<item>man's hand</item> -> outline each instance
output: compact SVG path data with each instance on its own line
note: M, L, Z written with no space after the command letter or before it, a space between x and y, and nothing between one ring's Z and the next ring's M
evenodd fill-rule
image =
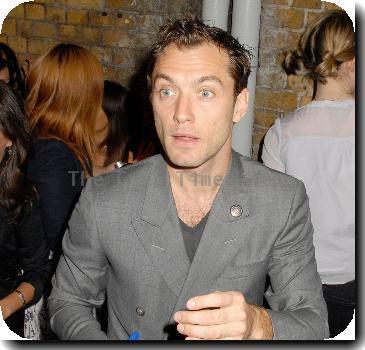
M174 320L178 323L177 330L182 334L187 336L186 340L198 340L202 339L221 340L263 339L272 339L273 335L271 319L267 311L263 308L246 303L244 296L240 292L230 291L228 292L216 292L209 294L195 297L187 301L187 309L190 311L180 311L175 313Z

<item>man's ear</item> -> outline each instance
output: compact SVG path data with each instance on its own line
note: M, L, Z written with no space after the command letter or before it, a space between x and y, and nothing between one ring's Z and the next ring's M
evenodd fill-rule
M249 90L246 88L244 88L237 97L236 100L234 108L233 117L232 119L233 123L237 123L242 119L246 112L248 107Z

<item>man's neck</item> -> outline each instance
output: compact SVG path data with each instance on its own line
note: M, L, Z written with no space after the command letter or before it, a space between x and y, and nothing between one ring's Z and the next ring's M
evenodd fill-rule
M170 178L170 182L179 218L189 226L193 227L200 222L203 217L209 212L218 191L228 170L231 160L231 149L229 155L222 160L209 163L194 169L185 169L175 168L168 164L168 171Z
M188 196L188 197L197 199L203 196L210 196L218 191L228 170L231 160L231 152L227 158L222 161L216 161L208 164L204 164L196 168L180 168L167 165L167 169L169 174L171 186L173 188L178 188Z

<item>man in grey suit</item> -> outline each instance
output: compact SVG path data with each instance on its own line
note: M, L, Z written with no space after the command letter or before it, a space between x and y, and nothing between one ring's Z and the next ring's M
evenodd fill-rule
M183 338L187 340L202 339L320 339L328 337L327 313L315 261L308 201L303 184L295 179L267 168L231 150L232 127L246 112L248 100L247 81L250 71L247 51L225 31L207 26L198 20L183 19L162 27L152 51L153 57L148 75L156 129L164 150L164 156L158 155L108 174L89 180L72 215L63 243L63 253L53 280L53 288L49 301L52 329L62 339L85 340L100 339L124 340L136 330L143 340ZM92 311L101 306L106 298L108 309L108 332L104 334ZM264 296L270 308L263 308Z

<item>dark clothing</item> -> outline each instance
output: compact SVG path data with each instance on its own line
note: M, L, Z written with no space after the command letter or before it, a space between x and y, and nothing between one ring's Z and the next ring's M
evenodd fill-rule
M355 280L343 284L335 285L323 285L323 295L327 305L328 313L328 318L330 333L330 337L332 338L344 331L352 320L356 303Z
M81 164L70 148L66 144L61 141L53 139L43 139L36 141L30 154L28 159L27 170L27 175L35 185L40 198L40 205L42 225L51 250L54 251L56 263L61 250L61 242L69 218L84 184L84 179Z
M26 207L19 218L17 224L8 224L6 218L6 211L0 207L0 299L14 291L21 282L26 282L32 285L36 289L32 303L36 302L41 298L44 287L51 277L51 265L48 258L49 254L49 249L44 235L42 230L38 205L35 200L31 206ZM19 327L24 328L24 310L21 310L9 318L9 327L14 325L18 329L12 330L21 336Z
M187 225L179 218L180 225L187 254L191 262L193 261L195 254L195 253L197 249L209 216L209 212L196 226L192 227L191 227Z

